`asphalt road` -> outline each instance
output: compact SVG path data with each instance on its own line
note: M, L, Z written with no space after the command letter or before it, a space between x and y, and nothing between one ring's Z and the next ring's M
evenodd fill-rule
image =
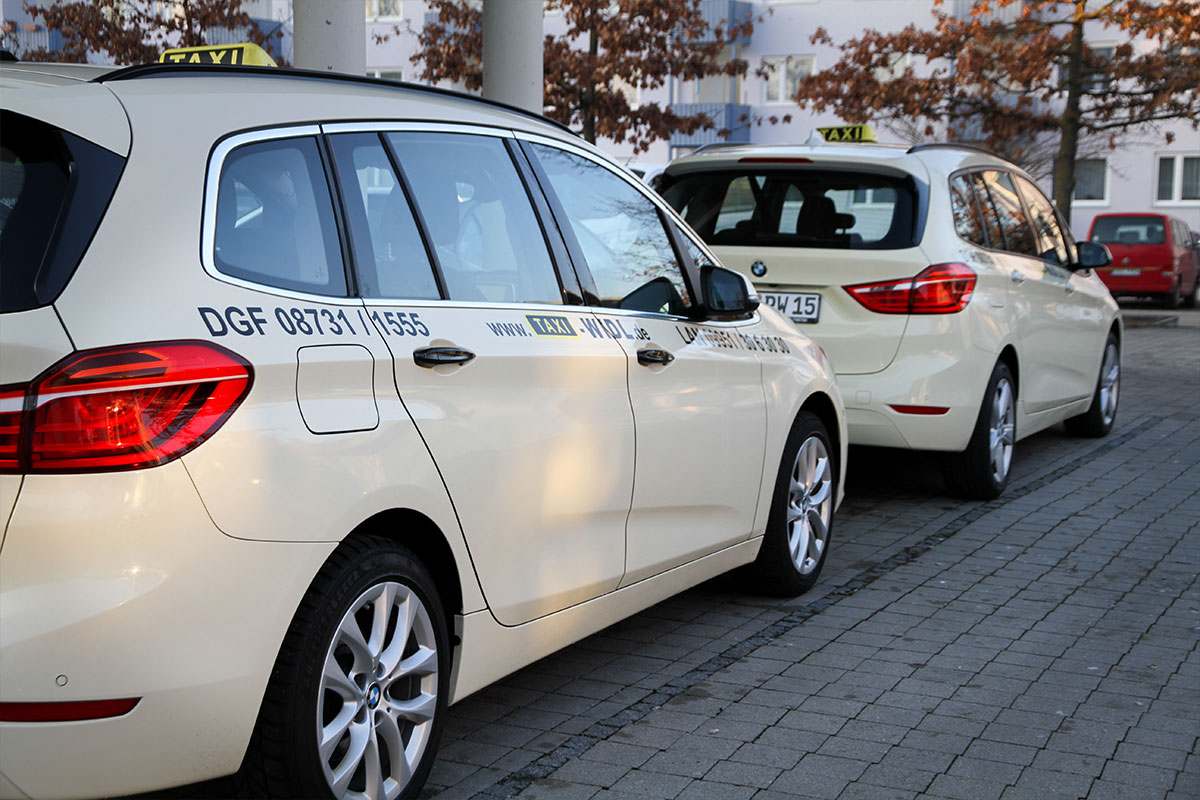
M735 576L713 580L551 656L452 707L441 754L423 798L508 797L619 800L627 798L1104 798L1200 798L1200 374L1200 311L1180 311L1171 326L1128 329L1117 426L1105 440L1072 439L1059 427L1019 442L1010 489L997 501L979 503L946 497L934 458L894 451L853 449L846 501L837 516L830 561L816 590L786 603L748 593Z

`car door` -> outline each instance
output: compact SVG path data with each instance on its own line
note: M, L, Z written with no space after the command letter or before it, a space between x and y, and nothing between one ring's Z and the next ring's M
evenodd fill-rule
M1052 406L1088 397L1093 393L1107 334L1102 296L1090 282L1070 269L1075 260L1073 243L1053 206L1033 182L1018 174L1015 178L1037 237L1037 250L1041 268L1040 283L1035 287L1043 293L1056 344L1049 360L1052 367L1044 373L1035 374L1031 389Z
M750 349L739 346L734 325L695 320L696 295L689 270L685 269L686 241L669 230L666 214L642 187L582 151L535 140L525 147L551 197L551 203L578 268L585 273L596 321L586 327L587 336L619 343L628 359L628 382L637 438L634 494L627 527L626 585L746 539L752 531L765 449L766 415L760 364Z
M1065 312L1070 271L1039 257L1040 242L1011 173L999 170L986 170L980 173L1003 233L1004 251L998 257L1010 278L1008 320L1019 342L1019 398L1026 413L1034 413L1052 408L1071 399L1078 366L1065 363L1072 344L1064 345L1063 337L1077 338L1070 329L1069 316Z
M367 314L390 346L397 389L435 460L453 502L488 605L501 624L516 625L616 589L625 570L625 524L633 491L634 429L627 387L625 354L616 340L586 334L594 319L589 309L564 302L580 294L573 275L563 284L554 263L564 246L541 227L529 190L529 176L513 161L511 147L503 134L413 130L355 131L355 126L338 125L331 140L346 205Z

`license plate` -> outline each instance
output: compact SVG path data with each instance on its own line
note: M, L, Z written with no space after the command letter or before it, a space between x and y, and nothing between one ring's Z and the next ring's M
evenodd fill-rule
M818 321L819 316L821 296L815 293L758 292L764 304L778 310L796 323L814 323Z
M1114 276L1139 276L1141 270L1138 268L1115 268L1111 270L1110 274Z

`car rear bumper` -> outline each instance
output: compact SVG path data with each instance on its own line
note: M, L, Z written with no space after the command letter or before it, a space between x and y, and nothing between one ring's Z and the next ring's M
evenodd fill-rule
M836 376L846 409L846 420L850 444L952 452L962 452L970 440L988 380L1001 349L998 343L984 340L983 346L970 344L981 340L973 320L963 315L912 317L904 340L892 364L878 373Z
M1098 273L1112 295L1116 296L1127 295L1163 294L1173 291L1178 281L1178 276L1174 271L1158 268L1126 268L1137 269L1138 275L1114 275L1110 271L1102 270Z
M214 527L183 466L178 462L153 469L112 474L4 476L21 484L0 555L0 703L54 703L138 697L137 706L121 716L85 721L49 722L0 722L0 793L34 797L98 797L149 791L228 774L240 765L278 648L300 598L334 544L250 542L228 538Z

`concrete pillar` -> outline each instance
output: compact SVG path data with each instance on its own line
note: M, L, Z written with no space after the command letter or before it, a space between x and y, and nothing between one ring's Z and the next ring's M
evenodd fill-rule
M293 0L294 62L298 68L364 75L366 70L366 34L364 6L362 0Z
M484 0L482 10L483 64L483 96L521 107L539 114L543 113L543 0Z

